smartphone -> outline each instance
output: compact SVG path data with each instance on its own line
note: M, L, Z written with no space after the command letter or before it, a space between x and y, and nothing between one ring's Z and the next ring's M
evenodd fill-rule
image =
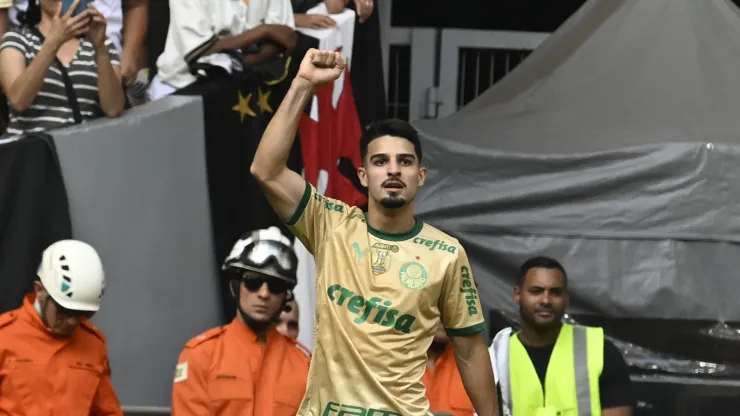
M79 3L71 16L76 16L83 12L88 8L88 4L89 0L80 0ZM75 0L62 0L62 10L61 12L64 16L72 6Z

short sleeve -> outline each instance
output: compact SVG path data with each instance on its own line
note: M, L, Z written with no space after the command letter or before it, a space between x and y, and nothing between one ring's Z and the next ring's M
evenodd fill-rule
M456 261L448 268L442 288L442 292L439 301L439 308L441 312L442 322L449 336L464 336L482 332L485 328L485 321L471 267L464 248L458 244L459 249Z
M179 51L184 51L184 60L189 63L195 61L217 41L217 37L212 28L211 18L210 20L206 2L211 0L170 0L170 23Z
M633 407L636 401L635 399L629 372L629 368L617 347L610 340L604 339L604 363L602 373L599 380L599 385L602 410L617 407Z
M295 29L294 15L291 0L270 0L264 22L266 24L276 24L288 26Z
M328 234L347 218L351 210L350 206L341 201L323 196L317 193L315 188L306 180L306 188L296 211L286 224L296 237L301 241L311 254L316 254Z
M4 34L0 43L0 51L9 48L17 50L22 53L25 57L27 54L30 46L27 39L20 33L15 29L11 29Z
M111 39L106 39L105 46L107 47L110 58L110 61L112 65L119 66L121 65L120 61L120 57L117 49L115 45Z

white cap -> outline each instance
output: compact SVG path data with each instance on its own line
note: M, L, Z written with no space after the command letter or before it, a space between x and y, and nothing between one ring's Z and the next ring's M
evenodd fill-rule
M95 249L87 243L75 240L63 240L50 245L43 253L42 259L37 274L49 295L60 305L66 309L84 311L97 311L100 307L100 303L105 287L105 279L102 263Z

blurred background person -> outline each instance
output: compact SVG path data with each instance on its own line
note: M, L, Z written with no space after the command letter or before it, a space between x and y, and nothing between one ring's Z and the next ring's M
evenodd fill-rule
M12 28L4 35L0 48L0 81L7 96L10 114L7 135L19 135L64 127L104 116L117 117L123 113L125 100L120 73L120 60L113 42L106 38L106 22L101 13L92 7L75 16L72 15L79 1L74 2L68 12L62 13L61 0L40 0L38 5L34 3L30 4L22 26Z
M280 316L280 322L277 327L278 331L285 336L292 339L297 340L299 335L299 311L297 302L294 299L286 303L286 310L283 311Z

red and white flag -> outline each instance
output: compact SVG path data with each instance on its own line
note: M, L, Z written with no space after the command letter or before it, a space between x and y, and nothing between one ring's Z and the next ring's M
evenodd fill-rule
M366 201L366 196L354 187L351 181L340 173L338 165L339 158L348 158L356 167L361 165L359 142L362 130L359 120L350 81L351 73L351 61L355 20L355 12L346 8L342 13L330 16L337 22L337 28L319 30L299 29L303 34L319 39L319 49L340 51L348 63L347 69L336 81L317 90L311 102L310 115L305 115L299 125L300 139L305 179L313 185L322 194L356 206L363 205ZM314 259L298 239L295 239L295 250L299 260L298 275L298 284L295 290L295 297L301 311L299 341L308 347L313 349L313 332L316 298L315 300L316 268ZM328 15L325 5L322 3L306 13Z

